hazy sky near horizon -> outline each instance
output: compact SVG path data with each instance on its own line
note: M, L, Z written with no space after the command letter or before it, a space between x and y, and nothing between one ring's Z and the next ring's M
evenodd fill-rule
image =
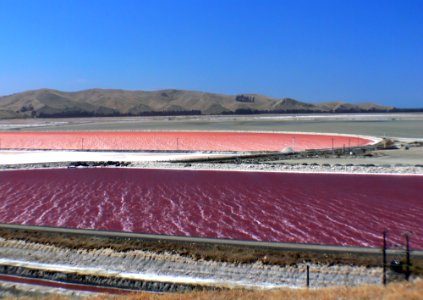
M195 90L229 94L257 93L279 98L289 97L308 102L339 101L358 102L373 102L400 107L423 107L423 0L273 0L17 0L0 0L0 95L41 88L50 88L71 91L93 88L112 88L138 90L153 90L169 88Z

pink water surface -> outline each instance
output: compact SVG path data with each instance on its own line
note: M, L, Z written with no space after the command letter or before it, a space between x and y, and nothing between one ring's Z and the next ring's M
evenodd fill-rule
M220 238L305 243L370 246L381 247L381 233L385 228L389 230L389 244L403 243L404 238L401 234L405 231L413 231L411 247L423 249L423 176L307 174L256 172L124 169L112 168L97 168L93 169L63 169L4 171L0 172L0 222L78 228Z
M65 149L82 150L159 150L163 151L182 150L195 151L199 150L208 151L279 151L289 147L298 151L308 149L338 148L364 146L374 142L365 138L353 136L343 136L327 134L276 133L234 132L0 132L1 148L6 149L52 149L61 150Z

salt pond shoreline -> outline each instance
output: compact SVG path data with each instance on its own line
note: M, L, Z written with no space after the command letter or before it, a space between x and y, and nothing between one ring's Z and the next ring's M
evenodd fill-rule
M343 164L291 163L288 162L284 163L241 163L237 164L233 163L204 163L178 162L137 161L137 162L122 163L121 167L151 169L172 169L195 170L237 171L281 172L310 173L369 174L423 175L423 165L408 165L398 166L385 165L379 166L371 164L364 165L362 164ZM0 170L25 169L65 168L74 167L82 168L85 167L119 167L120 162L111 163L107 166L94 162L87 162L79 164L66 162L44 163L5 164L0 165Z

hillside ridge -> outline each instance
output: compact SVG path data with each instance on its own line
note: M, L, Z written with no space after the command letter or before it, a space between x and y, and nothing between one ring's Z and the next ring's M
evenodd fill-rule
M329 102L317 104L306 103L292 98L285 98L277 99L257 94L248 94L228 95L195 91L168 89L153 91L134 91L115 89L93 89L71 92L67 92L46 88L33 90L0 97L0 118L34 118L67 117L117 116L185 115L247 114L280 113L342 113L365 112L387 112L394 111L395 107L379 105L373 103L355 104L343 102Z

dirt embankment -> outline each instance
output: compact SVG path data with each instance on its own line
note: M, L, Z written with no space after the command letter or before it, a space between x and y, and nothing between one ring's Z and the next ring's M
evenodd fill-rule
M167 252L189 257L195 260L206 260L239 264L260 262L266 265L278 265L283 266L306 262L318 264L338 264L357 265L369 267L376 267L381 265L381 259L379 255L366 255L350 253L341 253L343 254L306 251L294 251L275 249L267 249L252 247L198 243L162 241L153 241L137 239L130 239L99 237L93 237L74 234L56 234L30 231L19 231L4 229L0 229L0 237L9 240L20 240L39 244L52 245L57 247L76 250L80 249L88 251L98 249L109 248L118 252L124 252L136 250L151 251L157 253L163 253Z
M381 255L366 255L350 253L335 253L327 251L283 251L278 249L182 242L159 241L85 236L73 234L57 234L9 230L0 230L1 273L37 277L52 280L63 280L76 283L97 284L108 287L117 287L161 291L177 291L199 289L245 287L303 287L306 283L306 266L310 265L310 284L314 287L320 287L338 285L356 285L366 283L381 283ZM412 257L412 278L422 272L423 260ZM400 275L389 272L391 281ZM395 259L399 255L390 255L388 261Z
M63 248L49 245L12 240L0 240L1 247L0 274L13 275L104 287L109 288L118 288L130 290L143 290L161 292L175 292L210 289L223 289L242 288L253 289L257 288L302 287L306 286L306 264L302 263L286 266L264 264L258 261L251 263L232 263L198 259L169 252L154 252L143 250L133 250L122 252L115 251L109 248L94 249L88 250ZM314 287L320 287L336 285L356 285L364 283L380 283L381 268L376 267L318 264L309 263L310 269L310 284Z

